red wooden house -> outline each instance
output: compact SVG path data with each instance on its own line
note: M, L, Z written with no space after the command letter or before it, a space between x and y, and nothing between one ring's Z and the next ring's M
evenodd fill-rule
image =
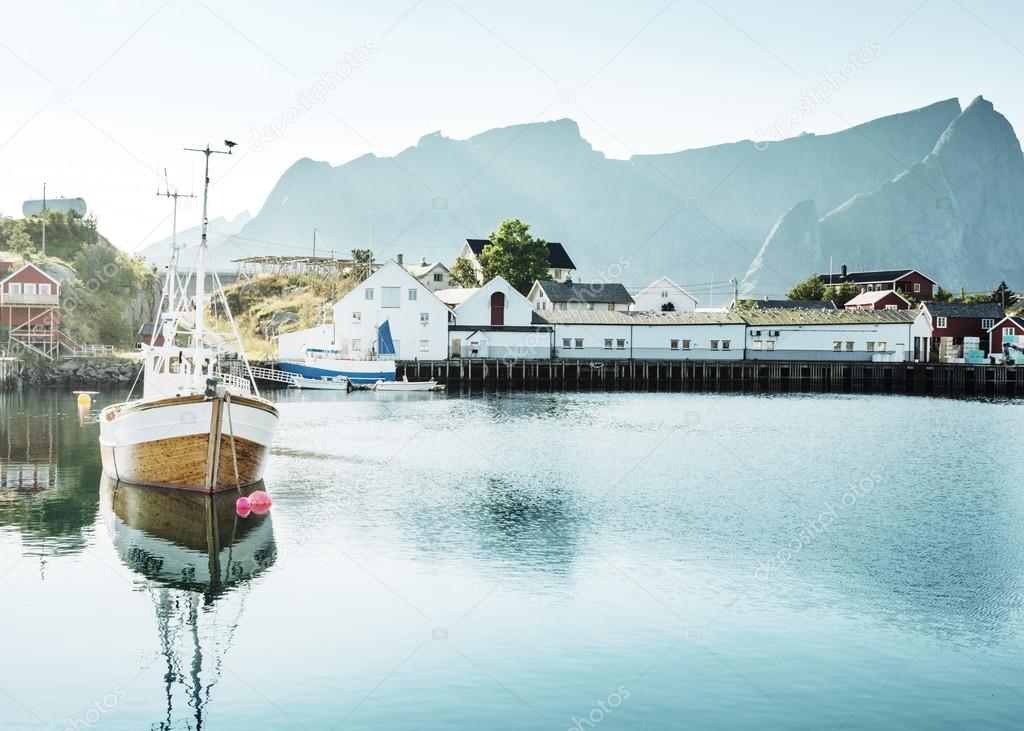
M979 347L983 349L989 344L989 330L1005 316L1002 308L996 303L923 302L920 306L917 317L911 328L914 345L914 359L922 361L943 361L940 347L944 339L962 354L965 338L977 339Z
M848 310L903 310L910 309L911 303L896 290L879 290L859 293L845 304L844 308Z
M830 287L836 287L847 282L855 284L861 293L892 290L911 296L917 300L930 300L937 294L938 288L934 280L913 269L881 270L858 272L849 272L844 263L839 273L832 273L819 276L820 281Z
M1007 316L995 323L988 331L989 343L989 354L996 355L1003 353L1004 337L1015 337L1014 345L1024 347L1024 317L1018 316ZM1015 350L1011 355L1014 361L1024 360L1024 356Z
M27 264L0 279L0 325L8 330L8 345L13 347L16 343L37 351L48 357L57 355L62 344L73 348L74 344L60 330L60 282L33 264Z

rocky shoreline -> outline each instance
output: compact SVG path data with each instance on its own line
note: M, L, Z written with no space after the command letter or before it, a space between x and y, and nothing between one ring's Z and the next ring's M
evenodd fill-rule
M60 387L75 386L99 388L115 386L119 387L129 385L135 380L141 366L139 361L123 358L77 358L55 362L46 362L26 363L20 377L21 385L41 387Z

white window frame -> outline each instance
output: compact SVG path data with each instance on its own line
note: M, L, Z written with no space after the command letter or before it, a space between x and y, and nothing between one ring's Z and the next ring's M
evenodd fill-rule
M1004 326L1002 330L1002 337L1011 336L1015 336L1015 328L1011 326Z
M429 340L425 339L421 339L419 342L419 352L429 352L430 347Z
M846 351L849 352L853 352L855 348L855 342L853 341L846 341Z
M584 339L582 338L575 338L575 347L576 349L580 349L584 348Z
M670 342L670 349L673 350L678 350L679 348L679 340L677 339L671 339Z
M762 339L754 339L751 346L752 350L762 350Z
M728 351L731 347L731 340L727 339L723 339L722 342L722 350Z
M919 283L914 283L913 286L913 292L916 293L920 293L921 291L921 284Z
M991 329L995 324L995 320L992 318L982 318L982 329L987 330Z
M571 349L572 345L572 339L570 338L563 338L562 341L562 348L565 349Z
M842 350L842 341L836 340L837 341L833 341L833 350L838 352Z
M418 292L416 288L409 288L408 291L408 301L417 301L417 292Z
M616 349L619 350L625 350L625 339L616 339Z
M365 287L364 290L364 299L368 301L374 301L374 289L371 287Z
M866 344L866 350L869 352L874 352L875 348L875 343L872 341L867 341Z
M357 352L362 352L362 342L360 338L355 338L351 340L351 347L352 351Z
M361 312L352 312L352 321L356 323L361 323Z
M947 317L940 316L936 318L935 325L936 329L944 329L948 327L948 322Z
M37 292L37 287L36 283L26 282L23 287L23 293L27 296L34 296Z
M424 312L420 314L420 318L419 320L421 325L425 325L429 324L430 318L430 312Z
M776 341L774 340L767 340L766 343L766 350L769 351L774 351L775 349L775 345Z
M396 309L401 307L401 287L385 287L381 287L382 294L380 307L388 309ZM386 304L390 302L394 304Z
M436 282L443 282L444 276L443 272L435 272L433 276L433 281Z
M613 339L607 338L605 339L604 340L604 349L607 350L611 350L613 346Z
M686 350L690 350L691 348L692 341L688 339L683 339L681 342L681 349Z
M876 344L876 352L883 352L887 351L887 341L878 341Z
M710 340L710 350L717 351L719 348L719 340Z
M22 295L22 283L18 282L12 282L8 284L8 295Z
M52 294L52 285L48 283L40 283L38 286L38 294L47 296Z

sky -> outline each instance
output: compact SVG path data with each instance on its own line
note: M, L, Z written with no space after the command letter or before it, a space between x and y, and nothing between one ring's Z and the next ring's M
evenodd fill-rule
M806 131L820 134L955 96L965 105L981 93L1019 129L1024 125L1024 104L1019 81L1024 71L1024 3L1001 0L898 0L846 2L633 0L628 2L445 0L377 0L370 2L219 0L47 0L5 0L0 7L0 214L20 216L22 200L39 197L45 180L49 196L83 196L111 241L129 252L171 234L170 202L155 195L165 167L171 184L183 192L200 190L202 157L181 149L229 139L239 143L232 157L213 157L210 217L233 217L245 209L255 214L284 170L303 156L338 164L366 154L394 155L435 130L458 140L494 127L571 117L594 148L613 158L699 147L745 139L780 139ZM185 207L179 227L198 224L198 207Z

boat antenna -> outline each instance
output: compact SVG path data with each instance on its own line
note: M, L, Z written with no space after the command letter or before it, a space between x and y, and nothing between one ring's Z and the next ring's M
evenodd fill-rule
M209 142L204 149L192 148L183 148L187 151L198 152L204 154L204 173L203 196L201 226L201 235L196 270L196 299L195 332L193 342L193 379L195 384L199 386L202 376L201 363L200 359L205 326L205 256L207 249L209 170L209 159L212 154L232 154L232 148L238 144L228 140L224 140L225 150L215 150L210 148Z

